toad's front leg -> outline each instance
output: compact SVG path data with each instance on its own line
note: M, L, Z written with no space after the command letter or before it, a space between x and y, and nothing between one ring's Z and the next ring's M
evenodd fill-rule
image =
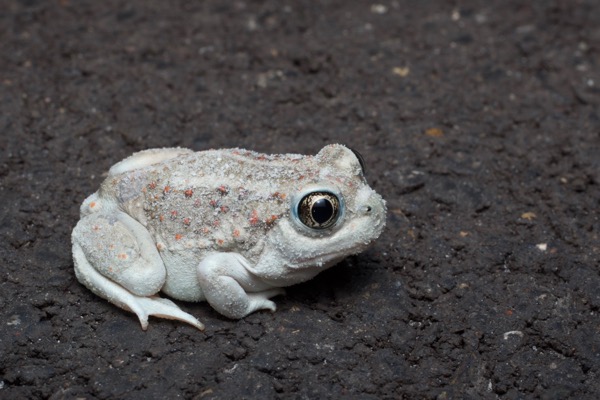
M269 298L285 293L283 289L274 287L264 282L249 271L249 262L242 256L236 253L214 253L204 258L198 267L198 278L206 299L212 307L220 313L230 318L239 319L260 309L276 310L275 303Z

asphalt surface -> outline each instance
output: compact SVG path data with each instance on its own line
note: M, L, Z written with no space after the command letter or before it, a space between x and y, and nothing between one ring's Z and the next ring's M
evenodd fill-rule
M275 398L440 399L600 398L600 1L408 1L263 1L6 1L0 11L0 399L83 399L146 398L225 399ZM222 318L206 304L179 303L208 326L204 334L182 323L152 318L145 333L134 316L98 298L75 280L69 238L84 198L96 190L109 166L142 148L182 146L196 149L239 147L270 153L315 153L326 144L339 142L356 149L365 157L370 184L389 202L387 230L371 248L306 283L289 288L276 313L261 312L238 321Z

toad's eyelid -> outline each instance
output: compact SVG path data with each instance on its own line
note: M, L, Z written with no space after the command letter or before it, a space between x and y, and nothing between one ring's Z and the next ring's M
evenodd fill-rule
M354 154L358 160L362 170L363 175L367 174L366 173L366 171L364 159L360 153L356 150L352 148L349 148Z

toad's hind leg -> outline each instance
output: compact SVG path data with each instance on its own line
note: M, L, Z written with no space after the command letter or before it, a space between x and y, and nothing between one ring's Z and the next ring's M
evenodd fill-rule
M116 305L137 315L144 331L148 324L148 316L153 315L159 317L184 321L200 329L205 328L198 320L189 314L184 312L170 300L161 298L156 295L163 285L166 277L166 271L163 263L149 234L141 224L125 214L118 212L110 215L99 213L83 217L73 231L73 255L76 275L79 281L96 294Z

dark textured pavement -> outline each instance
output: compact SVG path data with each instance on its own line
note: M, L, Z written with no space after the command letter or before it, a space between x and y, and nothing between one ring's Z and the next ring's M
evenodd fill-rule
M1 399L254 399L287 398L423 399L598 399L600 395L600 2L596 1L347 1L6 1L0 9L0 394ZM204 334L182 323L151 318L149 330L143 333L136 317L98 298L74 279L69 236L84 198L95 191L110 166L135 151L153 147L185 146L194 149L241 147L269 153L316 153L325 143L344 143L364 154L370 184L389 201L388 229L366 253L352 257L307 283L289 288L276 313L258 313L239 321L226 320L204 304L181 304L208 326Z

